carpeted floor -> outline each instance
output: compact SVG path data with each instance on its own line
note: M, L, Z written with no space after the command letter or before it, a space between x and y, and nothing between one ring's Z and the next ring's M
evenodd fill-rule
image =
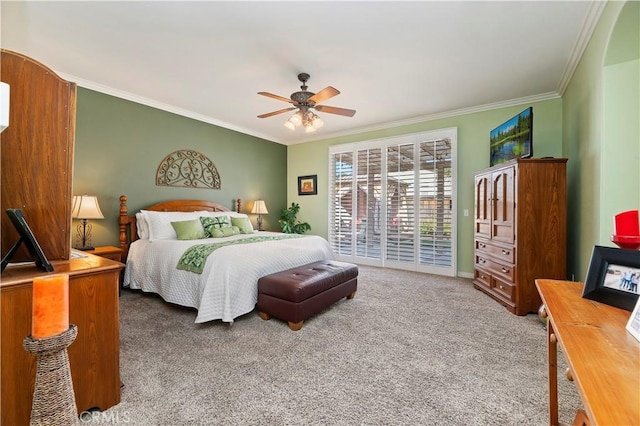
M472 287L470 280L361 266L357 295L352 301L343 299L328 310L306 321L299 332L290 331L286 323L278 320L262 321L255 311L237 319L232 326L217 321L194 325L195 311L167 304L156 296L123 290L120 301L121 346L121 379L125 383L120 404L92 418L92 423L112 424L116 422L143 425L548 425L547 376L545 332L536 314L518 318ZM560 420L570 424L580 403L574 385L560 376ZM566 368L560 354L559 372Z

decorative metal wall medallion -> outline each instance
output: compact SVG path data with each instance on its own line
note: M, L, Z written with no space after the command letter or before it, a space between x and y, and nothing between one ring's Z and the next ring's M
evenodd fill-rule
M190 150L178 150L166 156L160 164L157 170L156 177L156 186L163 186L221 189L221 181L216 167L214 163L204 155L196 151Z

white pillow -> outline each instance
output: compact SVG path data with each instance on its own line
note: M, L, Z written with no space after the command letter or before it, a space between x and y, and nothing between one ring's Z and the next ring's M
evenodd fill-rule
M175 230L171 224L171 222L197 219L207 211L187 212L163 212L140 210L147 223L149 235L148 237L150 241L159 240L176 240L177 236Z
M226 216L230 216L235 213L234 212L228 211L205 211L203 216L214 217Z
M229 216L239 218L248 218L248 215L244 213L231 212L227 212Z
M149 230L148 225L142 213L138 212L135 216L136 218L136 222L137 234L140 239L148 239L149 237Z

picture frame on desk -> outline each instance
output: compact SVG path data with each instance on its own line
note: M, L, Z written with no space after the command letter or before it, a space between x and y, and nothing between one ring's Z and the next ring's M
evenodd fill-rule
M593 249L585 283L582 297L597 301L633 312L640 294L638 282L640 278L640 251L605 247L596 245Z
M637 340L640 342L640 299L636 303L635 307L632 313L626 326L626 330Z
M25 219L21 209L6 209L7 214L19 235L18 241L14 244L3 258L1 262L0 271L4 271L7 266L22 244L25 245L35 265L46 272L53 272L54 268L48 260L31 229Z

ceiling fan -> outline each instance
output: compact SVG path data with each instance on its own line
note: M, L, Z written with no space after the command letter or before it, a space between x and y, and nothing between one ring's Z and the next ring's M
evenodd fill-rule
M293 106L264 114L258 116L258 118L264 118L299 109L285 124L286 127L292 130L301 125L304 127L306 132L312 132L319 128L324 124L320 118L310 109L314 109L317 111L351 117L355 114L355 110L324 105L319 104L339 94L339 90L329 86L316 93L308 91L306 83L309 79L310 75L306 73L300 73L297 78L302 83L301 90L293 93L287 98L266 92L257 92L261 95L293 104Z

